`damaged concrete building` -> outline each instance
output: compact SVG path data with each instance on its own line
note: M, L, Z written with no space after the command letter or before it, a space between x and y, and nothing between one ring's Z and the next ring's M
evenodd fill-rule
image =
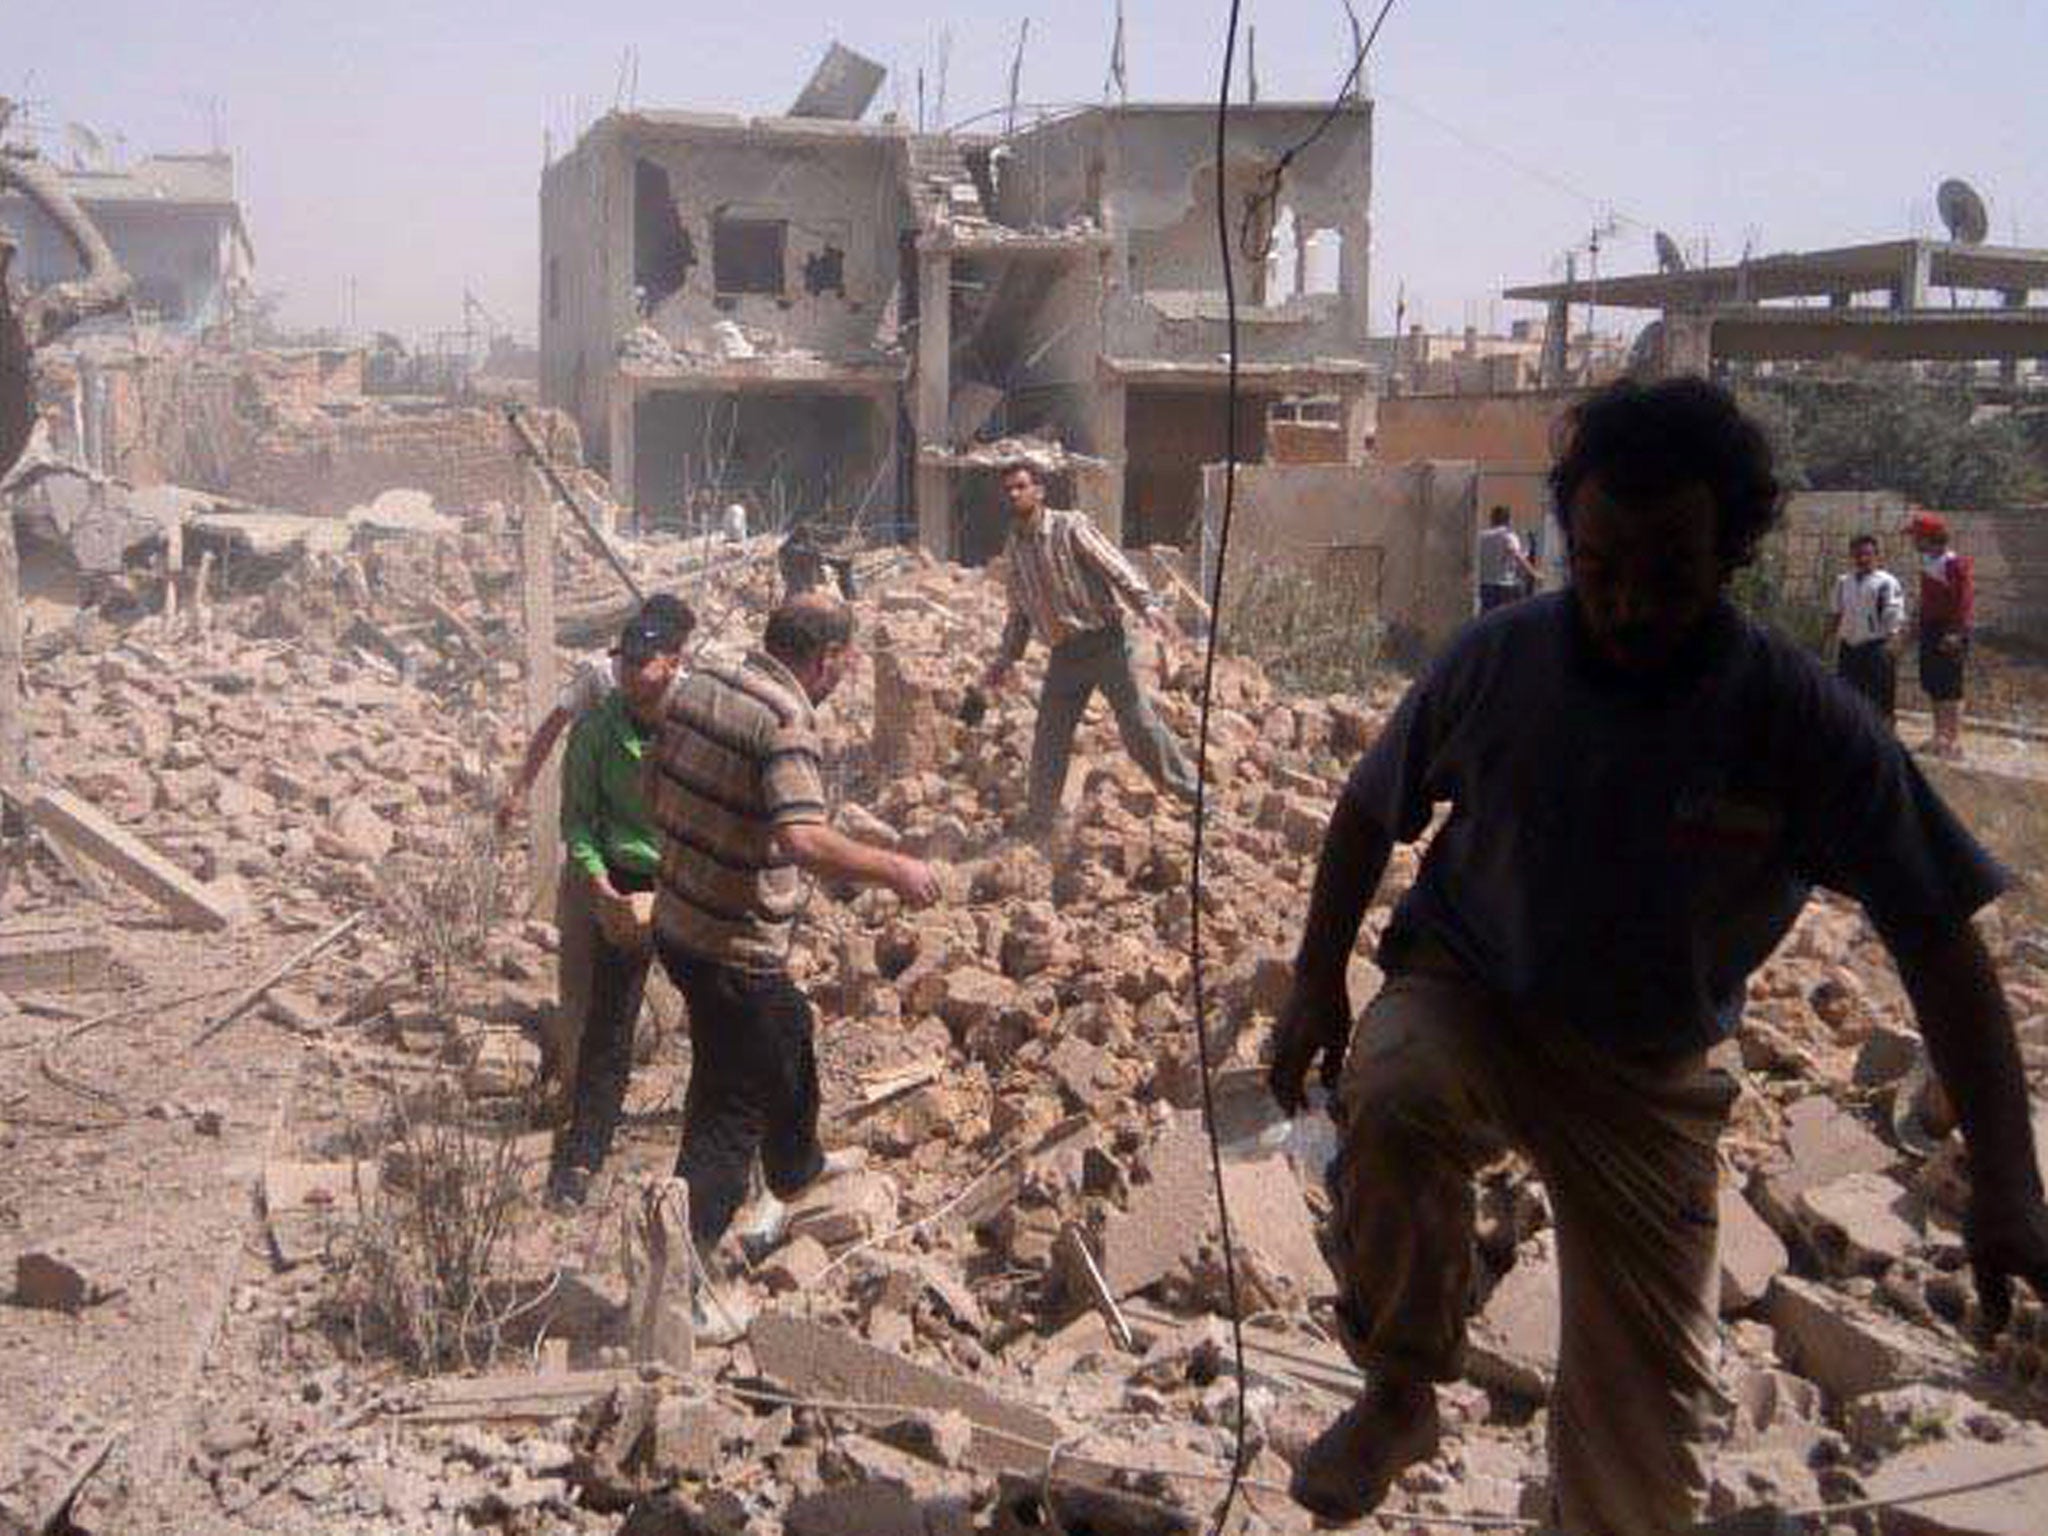
M1213 109L1202 105L1130 104L1047 116L1002 135L921 135L891 121L855 122L868 103L858 90L819 106L816 82L799 109L838 115L740 118L675 112L610 113L546 171L542 188L542 400L570 412L641 524L743 499L770 524L807 519L916 539L935 553L976 563L1001 542L995 469L1021 445L1048 470L1057 499L1080 501L1128 544L1191 543L1199 522L1202 462L1219 456L1226 370L1224 298L1215 235ZM1360 459L1370 424L1373 373L1366 358L1372 104L1351 101L1276 179L1273 167L1316 126L1323 107L1272 102L1235 109L1228 180L1239 242L1241 452L1264 457L1270 417L1316 422L1344 460Z
M575 415L587 442L608 467L617 496L644 523L660 523L708 496L748 500L769 520L896 505L898 421L908 365L900 343L904 232L909 228L909 136L897 129L821 119L755 119L675 112L610 113L545 174L542 191L542 399Z
M249 287L255 254L234 188L234 164L230 154L150 154L125 167L74 167L63 172L63 185L108 241L118 263L135 278L134 306L138 314L176 332L195 333L225 321ZM47 217L22 196L0 194L0 230L21 248L15 275L30 291L78 277L81 270L76 254Z

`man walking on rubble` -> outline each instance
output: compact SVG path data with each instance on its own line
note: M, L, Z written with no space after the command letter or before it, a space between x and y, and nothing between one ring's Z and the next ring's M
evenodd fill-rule
M837 599L816 591L784 602L767 620L762 647L734 668L700 668L671 690L649 778L650 804L663 841L654 922L657 952L688 1006L693 1054L677 1173L689 1184L691 1233L706 1263L743 1201L757 1150L769 1193L785 1201L834 1168L818 1142L819 1091L811 1004L788 974L791 939L810 873L840 883L885 887L915 907L937 899L936 877L922 861L855 841L828 825L815 708L836 689L853 655L853 613ZM703 1318L714 1332L732 1318Z
M1817 663L1735 611L1725 589L1777 516L1780 496L1765 438L1713 384L1615 384L1578 406L1551 484L1569 555L1570 588L1518 604L1462 633L1410 691L1347 783L1328 830L1269 1080L1282 1106L1298 1110L1312 1062L1336 1093L1341 1149L1330 1170L1339 1320L1371 1387L1297 1462L1293 1496L1321 1517L1357 1520L1439 1439L1433 1383L1458 1377L1472 1267L1473 1171L1511 1146L1527 1152L1547 1185L1555 1217L1563 1313L1549 1424L1555 1513L1571 1536L1657 1536L1687 1529L1703 1505L1699 1434L1717 1407L1717 1140L1738 1090L1705 1053L1737 1025L1748 976L1772 951L1818 883L1857 898L1896 960L1934 1065L1960 1114L1973 1182L1965 1235L1988 1328L2005 1325L2016 1275L2048 1296L2048 1231L2013 1026L1990 959L1970 918L2005 882L1874 716L1829 682ZM1417 840L1442 802L1452 807L1379 946L1387 983L1352 1029L1344 969L1394 842Z
M1137 678L1131 644L1123 623L1126 609L1144 615L1164 637L1172 631L1161 604L1125 558L1082 511L1047 509L1043 482L1035 466L1019 460L1002 471L1002 487L1013 517L1006 552L1009 613L998 655L983 679L991 689L1004 687L1034 634L1051 652L1040 698L1030 762L1027 828L1034 836L1051 832L1059 809L1076 729L1095 691L1100 688L1111 705L1126 751L1154 781L1183 802L1194 799L1196 777L1179 744L1163 724Z
M578 1056L588 1010L599 928L588 872L566 849L557 884L555 918L559 935L557 1004L549 1030L544 1036L544 1074L562 1089L562 1107L569 1108L577 1076ZM559 692L555 705L533 732L520 765L499 804L495 819L500 832L505 831L523 814L533 786L565 731L612 696L619 683L619 651L581 659ZM695 628L695 615L685 601L672 594L658 593L646 598L636 618L675 631L678 654Z
M567 864L565 883L578 887L574 903L564 903L579 931L562 930L563 993L583 1003L578 1039L564 1042L570 1054L571 1122L556 1151L549 1189L557 1199L579 1200L608 1154L624 1104L637 1023L652 953L650 928L661 848L643 791L645 765L663 717L663 700L676 677L691 624L688 609L649 602L625 627L613 652L618 686L603 692L576 720L565 755L560 819ZM581 973L572 981L567 973L573 963Z

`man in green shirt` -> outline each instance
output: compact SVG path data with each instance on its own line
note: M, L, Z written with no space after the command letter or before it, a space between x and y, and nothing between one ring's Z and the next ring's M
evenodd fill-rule
M688 610L642 609L623 630L616 652L618 687L577 719L564 758L560 824L571 876L586 885L593 930L582 944L563 943L564 963L587 953L584 993L588 1002L572 1088L571 1123L557 1148L549 1187L558 1198L579 1199L592 1175L604 1163L622 1111L635 1030L652 953L650 927L662 844L643 797L643 764L661 720L663 701L677 673L691 624Z

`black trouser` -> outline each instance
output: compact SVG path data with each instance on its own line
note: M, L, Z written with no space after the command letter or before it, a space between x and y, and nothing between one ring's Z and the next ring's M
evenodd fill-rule
M592 936L587 994L588 1002L573 1088L571 1124L562 1141L556 1162L595 1171L605 1162L621 1117L632 1060L633 1043L652 954L651 948L624 950L612 945L600 926ZM610 869L607 873L614 889L624 895L653 889L652 877Z
M1480 611L1484 613L1518 600L1523 596L1523 586L1519 582L1511 584L1481 583L1479 590Z
M1961 636L1955 649L1945 649L1941 643L1952 631L1922 629L1919 647L1919 675L1922 688L1932 702L1947 703L1960 701L1964 695L1964 678L1968 644L1967 636Z
M707 960L666 942L657 942L661 962L687 1003L693 1055L684 1109L684 1131L675 1171L689 1185L691 1234L702 1246L716 1243L746 1199L751 1164L758 1152L768 1189L780 1198L791 1197L821 1174L825 1158L818 1137L820 1100L811 1003L784 970L751 971Z
M1856 644L1842 644L1838 649L1837 670L1840 679L1869 702L1887 723L1894 718L1896 690L1896 661L1888 642L1879 640Z

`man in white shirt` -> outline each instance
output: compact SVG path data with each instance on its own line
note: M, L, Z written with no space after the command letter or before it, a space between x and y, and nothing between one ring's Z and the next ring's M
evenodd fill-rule
M1478 542L1479 603L1482 613L1516 600L1541 584L1539 574L1528 558L1520 539L1511 526L1511 515L1507 506L1495 506L1491 511L1489 527L1481 532Z
M1838 579L1832 604L1837 645L1837 676L1853 690L1864 698L1885 722L1892 723L1895 714L1896 664L1892 643L1906 622L1903 589L1896 577L1878 566L1878 544L1874 535L1858 534L1851 542L1853 569Z

